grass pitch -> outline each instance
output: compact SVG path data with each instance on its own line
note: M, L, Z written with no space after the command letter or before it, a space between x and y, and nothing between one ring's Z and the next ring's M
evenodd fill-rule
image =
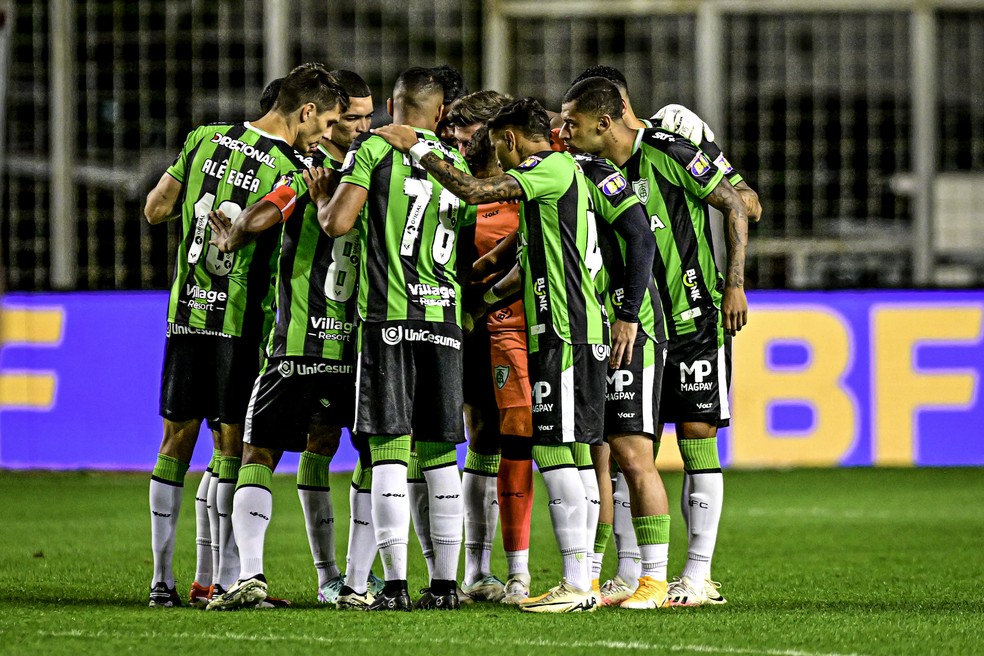
M144 474L0 473L0 653L310 653L332 649L332 653L512 655L651 653L804 656L843 654L984 654L984 613L979 591L984 572L984 470L849 470L726 473L726 503L713 570L729 602L726 606L644 612L605 608L591 615L557 616L528 615L502 605L474 605L458 612L366 613L334 611L315 603L315 577L292 476L275 477L274 514L267 539L266 569L272 595L293 599L294 609L224 613L146 608L151 562L147 501L149 477ZM536 593L556 583L561 569L542 491L538 486L530 564ZM185 594L194 574L194 492L199 475L188 475L175 562L179 591ZM343 563L347 526L347 476L334 478L338 556ZM686 555L683 525L674 506L670 573L677 574ZM424 586L424 566L411 531L411 587ZM673 507L679 500L680 475L665 476ZM615 571L614 547L610 544L603 580ZM506 572L500 541L493 560L497 573Z

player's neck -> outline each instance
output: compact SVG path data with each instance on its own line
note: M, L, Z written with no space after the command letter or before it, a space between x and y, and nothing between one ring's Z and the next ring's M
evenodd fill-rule
M637 129L629 127L624 119L618 122L613 123L604 150L600 155L610 160L620 167L631 157L633 150L637 134Z
M520 157L520 161L524 160L528 157L544 151L548 151L552 150L550 142L546 140L532 140L524 139L517 142L516 146Z
M629 128L633 130L641 129L647 127L634 113L630 108L623 114L622 119L623 123Z
M344 149L337 144L327 139L323 138L320 143L323 148L328 152L332 159L338 162L342 162L348 149Z
M393 123L399 125L406 125L418 129L426 130L431 132L435 132L438 123L434 122L434 117L426 117L418 113L401 111L398 109L393 112Z
M261 118L251 122L252 126L275 137L279 138L290 144L292 144L297 135L297 126L292 124L289 118L282 115L277 112L270 111Z

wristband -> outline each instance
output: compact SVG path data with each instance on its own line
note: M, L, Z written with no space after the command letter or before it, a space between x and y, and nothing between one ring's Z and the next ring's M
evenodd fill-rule
M410 148L409 153L415 162L420 163L421 158L431 152L430 146L423 142L419 142Z
M491 306L496 304L502 299L497 295L495 291L495 286L489 288L486 292L483 297L483 301L486 305Z

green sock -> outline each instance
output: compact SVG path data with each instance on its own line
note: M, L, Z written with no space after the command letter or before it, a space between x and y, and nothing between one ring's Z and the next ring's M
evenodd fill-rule
M300 456L296 479L298 488L329 490L330 485L329 467L332 457L307 451L303 451Z
M189 468L189 464L180 461L172 457L161 454L158 454L157 461L152 473L152 477L177 486L183 486L183 482L186 474Z
M478 454L469 448L467 452L465 466L465 471L480 474L494 475L498 473L500 458L499 454L491 455Z
M540 471L566 466L575 466L574 455L569 445L534 445L532 451L534 460L537 466Z
M639 545L667 544L669 540L670 517L667 513L666 515L655 515L639 517L633 517L632 522Z
M410 435L395 437L384 437L380 436L370 437L369 439L371 458L374 465L381 462L399 462L407 465L410 457Z
M444 442L431 442L419 441L414 445L419 458L421 470L427 470L441 467L457 463L456 452L456 445Z
M267 466L260 464L248 464L241 467L238 473L238 478L237 489L247 486L253 486L271 490L273 471Z
M686 473L721 471L721 467L717 447L717 440L713 438L686 438L677 440Z
M606 551L609 540L613 531L613 525L599 522L597 526L594 542L594 553L603 553Z

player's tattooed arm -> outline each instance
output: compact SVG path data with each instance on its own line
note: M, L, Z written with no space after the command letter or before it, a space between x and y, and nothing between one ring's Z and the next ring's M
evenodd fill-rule
M504 174L490 178L476 178L461 171L433 153L429 153L421 158L420 163L426 170L446 188L466 203L472 205L500 201L521 199L523 195L522 187L514 177Z
M744 203L746 210L747 217L749 222L757 223L761 219L762 209L758 194L743 180L734 187Z
M479 179L462 172L432 152L420 157L419 162L434 178L455 195L468 204L475 205L483 203L506 200L521 199L523 194L521 186L512 176L502 175L490 178ZM392 124L375 129L371 132L381 137L394 148L407 154L418 142L416 131L410 126Z
M729 181L723 178L706 199L709 204L722 212L725 217L725 233L727 248L727 268L725 278L725 287L722 303L723 326L726 333L733 336L747 323L747 300L743 289L744 279L745 252L748 239L748 220L744 201Z
M168 173L164 173L155 187L147 196L144 211L145 217L152 226L180 216L181 210L179 200L184 185Z

